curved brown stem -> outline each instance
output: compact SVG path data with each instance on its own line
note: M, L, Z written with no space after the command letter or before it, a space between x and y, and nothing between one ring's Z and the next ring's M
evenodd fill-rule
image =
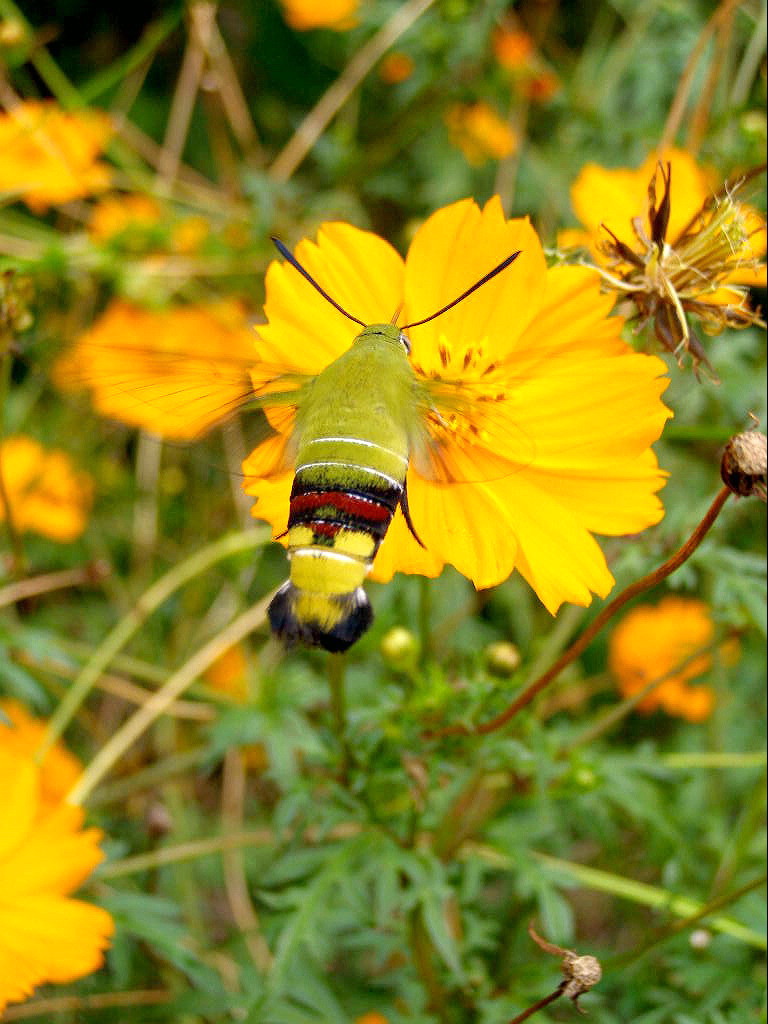
M603 609L570 647L540 676L526 687L504 711L488 721L472 727L456 725L430 733L432 737L445 735L472 734L484 735L502 727L524 708L572 662L584 651L608 621L633 598L655 586L670 575L688 559L700 544L715 521L731 492L729 488L723 487L716 497L705 515L684 545L659 567L629 586Z

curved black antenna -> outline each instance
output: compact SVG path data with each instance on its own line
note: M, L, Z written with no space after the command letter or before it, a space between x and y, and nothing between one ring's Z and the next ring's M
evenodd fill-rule
M455 299L436 312L421 320L407 324L402 326L402 330L422 325L436 318L449 310L461 302L476 290L488 282L505 269L520 255L521 251L516 251L509 256L493 269Z
M270 236L272 241L282 256L335 308L347 318L365 328L367 325L361 320L349 313L328 294L311 276L281 241L276 237Z

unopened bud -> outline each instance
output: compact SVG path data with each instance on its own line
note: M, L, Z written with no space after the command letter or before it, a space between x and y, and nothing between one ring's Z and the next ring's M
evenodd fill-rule
M724 451L721 462L721 476L723 481L732 492L741 496L756 496L765 503L767 495L767 442L766 435L754 430L750 430L735 436L729 441Z
M504 678L511 676L521 664L521 656L519 650L513 643L502 641L489 645L485 651L485 661L488 672L496 676Z
M392 667L400 669L408 669L414 666L419 654L419 645L417 637L409 630L404 627L396 626L389 630L382 639L380 645L380 650L383 657Z

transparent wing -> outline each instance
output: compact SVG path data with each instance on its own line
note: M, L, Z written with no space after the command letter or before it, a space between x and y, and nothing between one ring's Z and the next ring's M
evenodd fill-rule
M509 394L509 382L505 381L505 388L495 387L492 380L438 379L418 380L415 423L412 433L411 463L418 474L435 483L472 483L489 482L510 476L532 462L536 453L536 446L531 436L521 426L515 411L514 396Z
M87 391L96 410L102 415L176 441L194 441L239 414L258 413L245 417L249 442L255 447L265 444L264 474L287 467L293 446L288 443L294 424L296 410L305 399L312 378L258 362L254 354L234 352L209 357L181 346L159 348L148 340L137 339L125 345L105 344L86 339L79 341L60 358L53 368L53 382L65 392Z

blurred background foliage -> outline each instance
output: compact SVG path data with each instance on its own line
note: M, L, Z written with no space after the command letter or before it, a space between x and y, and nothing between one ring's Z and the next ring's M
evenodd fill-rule
M68 988L76 1000L68 1010L39 1009L40 1020L247 1022L251 1024L505 1024L558 985L558 963L530 942L528 921L552 942L601 957L604 977L582 1005L603 1024L743 1024L765 1020L763 871L765 607L763 507L746 498L730 502L697 555L647 599L655 603L670 591L704 600L711 610L714 643L738 637L739 663L714 656L703 680L715 693L715 710L704 722L629 709L610 726L604 718L622 699L609 673L606 632L506 729L472 737L436 735L444 724L489 720L560 653L596 611L566 607L553 621L519 577L480 595L452 569L435 582L400 576L387 586L370 586L377 622L341 666L318 651L281 654L262 628L220 672L196 681L185 696L199 709L167 715L129 751L87 801L91 819L106 830L109 859L87 891L114 914L118 929L106 969ZM30 284L13 348L3 430L65 449L95 480L95 505L86 533L68 545L30 533L23 537L24 571L83 570L79 588L24 599L0 618L0 685L43 717L53 713L73 677L153 580L250 520L236 474L248 442L234 426L194 448L159 442L105 421L50 383L54 358L117 296L153 309L236 297L258 323L271 233L293 244L333 218L374 229L403 251L417 224L441 203L500 194L509 215L529 215L554 255L558 230L576 224L568 190L585 162L634 168L662 141L686 147L720 182L761 162L765 145L765 4L661 1L437 0L389 47L405 60L391 72L378 60L345 90L336 116L319 118L319 139L302 151L301 123L402 6L393 0L361 2L354 26L296 31L278 2L103 5L1 1L0 102L53 96L65 109L107 109L118 127L105 149L116 190L153 197L163 214L108 238L94 235L92 198L34 212L10 197L0 208L0 265ZM669 473L663 522L640 537L603 542L619 590L661 562L687 538L719 487L718 455L728 437L766 418L764 334L751 327L706 343L717 384L669 361L672 383L665 400L676 414L656 450ZM284 551L261 540L200 572L150 615L108 671L151 692L240 611L259 600L286 576ZM447 111L482 101L495 111L514 141L507 155L473 161L452 136ZM112 682L94 692L66 736L86 764L133 707ZM503 26L528 37L531 52L505 67L493 45ZM154 1000L100 1009L100 993L148 991ZM573 1020L574 1008L562 1000L537 1014L541 1021ZM6 584L20 574L8 546Z

